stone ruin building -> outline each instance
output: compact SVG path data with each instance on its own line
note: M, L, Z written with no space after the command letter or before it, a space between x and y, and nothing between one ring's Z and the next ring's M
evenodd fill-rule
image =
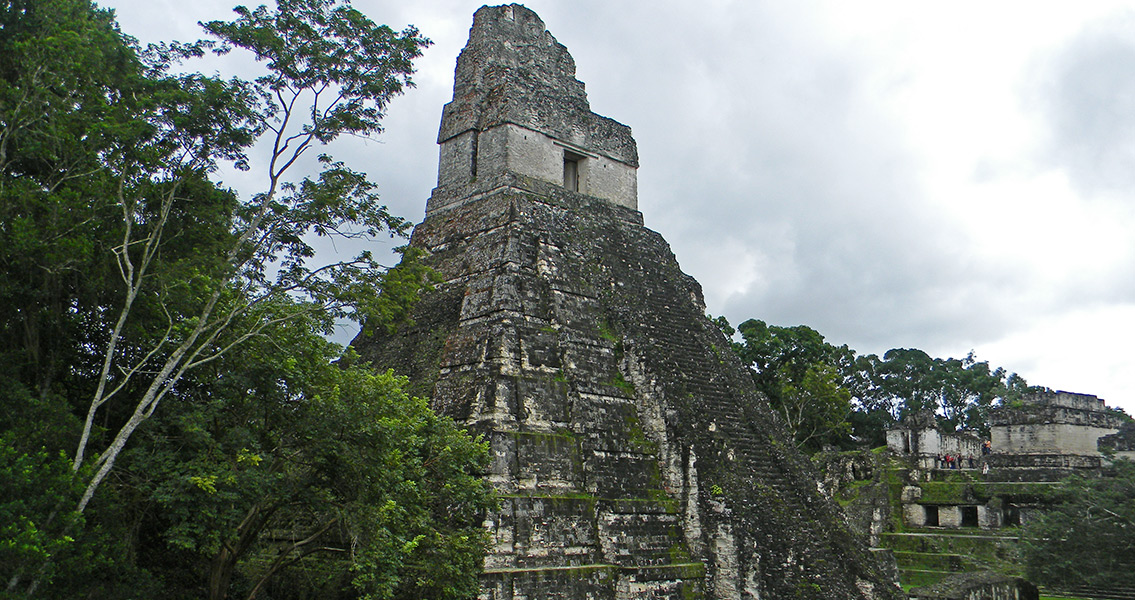
M1026 522L1031 514L1043 509L1046 485L1054 485L1073 473L1099 473L1107 461L1099 446L1111 443L1121 454L1127 451L1126 438L1118 435L1126 419L1095 396L1058 391L1045 391L1032 394L1015 403L993 409L990 416L991 454L981 455L981 439L967 432L947 433L939 431L933 414L928 412L912 416L887 432L888 448L912 459L914 466L925 471L940 468L939 457L944 454L981 457L972 464L962 460L961 470L980 470L982 483L989 485L970 486L968 495L927 497L923 486L909 486L902 496L903 520L909 526L997 528ZM933 475L926 471L927 482Z
M982 455L982 439L969 432L948 433L940 431L934 412L925 410L908 416L899 426L886 430L887 447L902 455L910 456L918 467L925 469L939 468L942 456L948 454L965 457L976 457Z
M939 430L934 413L926 412L911 415L887 432L887 449L839 453L817 457L824 466L823 489L841 503L851 526L872 544L894 553L901 582L910 588L911 598L1017 598L1036 597L1016 578L1023 571L1019 555L1019 529L1061 497L1062 481L1072 474L1107 477L1111 459L1135 456L1135 424L1094 396L1045 390L991 411L991 453L981 453L982 439L968 432L947 433ZM940 458L946 454L967 456L955 469L944 468ZM990 576L989 570L1009 577ZM967 457L977 457L972 466Z
M485 519L493 541L484 565L482 599L774 598L859 599L904 597L885 568L848 527L837 506L818 491L816 473L784 435L719 329L706 318L700 286L680 269L666 241L643 225L636 190L637 149L628 127L592 112L570 56L533 12L518 4L480 8L456 67L453 99L442 112L438 184L410 241L444 280L415 305L410 326L360 336L352 343L363 358L409 376L412 390L489 441L493 458L487 476L501 495L501 509Z
M1099 438L1118 433L1125 421L1121 414L1107 407L1104 401L1092 395L1056 391L1037 393L1022 400L1019 404L1000 407L992 412L990 420L990 436L995 453L990 456L990 466L1003 478L1025 481L1057 480L1069 474L1069 469L1099 469L1102 465L1103 456L1099 450Z

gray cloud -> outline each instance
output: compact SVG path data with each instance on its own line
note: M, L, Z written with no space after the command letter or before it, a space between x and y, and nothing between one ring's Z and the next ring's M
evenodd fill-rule
M1108 267L1082 269L1057 284L1045 280L1044 263L989 254L968 222L992 218L979 210L961 217L928 200L926 140L913 140L903 114L890 101L919 80L918 65L900 60L903 46L882 46L869 55L850 37L833 36L819 4L764 1L682 3L531 0L527 2L573 55L594 111L632 126L640 151L640 204L646 224L666 236L683 267L705 287L710 311L735 321L756 317L780 325L809 324L832 340L869 353L904 346L953 355L1006 338L1073 308L1083 310L1135 301L1135 245L1109 247ZM1123 23L1089 29L1038 64L1023 90L1051 133L1040 163L994 159L974 162L973 182L995 183L1009 175L1061 167L1082 192L1120 199L1109 204L1117 222L1135 223L1135 210L1121 193L1135 179L1135 49ZM479 1L394 2L389 0L354 0L360 10L396 28L415 22L436 43L419 62L418 87L392 103L380 140L344 140L334 153L372 176L392 211L418 222L436 178L436 136L442 105L451 98L453 69ZM169 37L147 23L219 18L228 1L158 4L116 0L125 30ZM1079 237L1032 238L1010 219L999 226L1034 245L1083 245L1097 242ZM985 355L993 363L1021 370L1036 362L1030 348L1015 366ZM967 99L983 91L963 86L950 92Z
M1135 183L1135 54L1135 43L1131 36L1135 28L1135 19L1129 16L1097 23L1087 28L1041 65L1035 93L1050 130L1049 159L1066 169L1075 184L1087 193L1128 189Z
M920 166L893 119L872 102L869 66L857 62L854 49L828 47L811 32L783 29L785 20L774 20L761 5L750 5L731 15L732 27L719 27L721 14L669 14L692 34L675 39L654 34L628 44L617 64L637 64L614 78L614 68L588 85L646 90L625 113L592 100L595 110L632 124L642 148L640 202L648 224L665 234L685 268L704 283L711 308L737 321L752 317L783 324L807 323L836 340L869 350L897 345L945 345L952 340L996 335L1012 322L1000 306L983 306L997 267L965 254L964 233L918 200L923 193L914 175ZM713 289L728 287L729 269L740 257L727 253L738 249L753 255L760 272L751 287L713 298ZM575 52L581 65L589 59L586 53Z

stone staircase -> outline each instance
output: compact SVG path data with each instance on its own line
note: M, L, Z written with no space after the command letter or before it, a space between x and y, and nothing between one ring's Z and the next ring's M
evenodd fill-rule
M1005 574L1021 575L1017 561L1017 537L1013 531L989 531L977 529L948 530L919 529L898 533L881 533L881 545L892 550L898 563L901 581L905 585L921 586L934 584L952 573L990 570Z
M463 228L450 230L428 221L416 229L412 243L431 252L431 263L446 279L414 315L415 325L360 352L379 364L393 364L412 377L438 408L489 440L492 458L487 477L502 496L501 510L486 521L493 540L485 565L483 599L578 598L794 597L860 598L868 588L877 599L894 597L872 555L847 531L835 506L821 498L811 466L782 438L746 372L717 328L705 318L697 284L682 273L662 237L632 221L591 217L587 199L562 191L540 198L510 190L450 209L449 218Z
M1066 590L1057 590L1042 588L1042 594L1049 597L1058 598L1074 598L1078 600L1135 600L1135 587L1104 588L1102 587L1078 587Z

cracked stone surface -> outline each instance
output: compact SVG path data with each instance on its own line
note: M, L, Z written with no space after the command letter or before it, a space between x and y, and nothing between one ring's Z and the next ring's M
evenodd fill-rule
M560 182L523 173L506 160L496 167L490 183L469 173L467 182L442 173L425 221L415 228L410 245L424 250L443 281L414 307L412 325L358 337L352 344L364 359L410 377L413 394L429 397L433 406L488 439L493 457L487 476L502 496L500 511L485 518L494 540L485 564L482 599L778 598L857 599L903 597L843 519L839 509L818 491L816 472L786 439L721 332L706 318L700 285L682 272L663 237L643 226L642 215L625 201L572 191ZM573 146L632 168L638 164L629 128L591 113L570 56L529 9L512 5L479 9L457 72L454 102L447 107L441 129L443 164L447 137L496 122L499 128L516 121L551 139L586 130ZM598 142L604 128L617 138Z

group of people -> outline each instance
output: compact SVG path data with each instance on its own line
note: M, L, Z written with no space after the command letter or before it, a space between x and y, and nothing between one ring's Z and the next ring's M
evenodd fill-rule
M938 456L938 468L945 469L955 469L966 468L965 465L968 461L968 468L976 468L976 458L971 456L956 455L948 453Z
M938 455L938 461L937 468L944 469L957 469L966 468L966 463L970 469L976 468L977 458L971 455L966 455L946 453ZM990 440L985 440L981 447L982 456L991 454L992 449ZM988 470L988 465L986 464L983 469Z

